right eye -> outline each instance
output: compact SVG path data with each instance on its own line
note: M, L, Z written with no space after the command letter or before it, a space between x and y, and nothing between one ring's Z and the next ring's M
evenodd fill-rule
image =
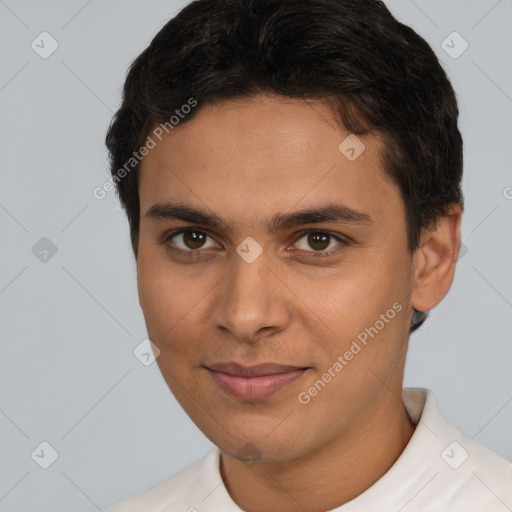
M166 243L170 245L172 250L174 250L185 253L198 252L199 249L214 247L216 246L215 242L205 246L205 243L208 238L211 238L209 234L204 231L193 228L189 228L187 229L182 229L168 235L164 241Z

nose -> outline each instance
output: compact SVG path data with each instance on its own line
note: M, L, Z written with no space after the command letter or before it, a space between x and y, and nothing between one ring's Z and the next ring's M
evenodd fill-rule
M236 340L247 343L254 342L263 337L267 337L286 328L290 321L292 304L288 301L291 294L282 281L276 277L276 273L271 267L270 263L263 252L254 262L248 263L237 254L233 255L233 265L231 269L216 287L212 304L211 318L214 328L220 329L228 333Z

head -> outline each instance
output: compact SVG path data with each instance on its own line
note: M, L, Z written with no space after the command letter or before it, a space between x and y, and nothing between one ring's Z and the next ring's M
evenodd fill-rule
M233 455L249 444L259 446L271 461L296 456L332 440L373 402L384 387L400 388L409 334L420 326L429 310L440 302L451 286L460 242L462 155L462 140L457 125L458 111L454 91L429 45L411 29L395 20L381 1L373 0L197 0L168 22L131 66L124 88L123 102L106 134L113 179L128 217L133 249L137 260L139 295L150 339L161 350L158 363L171 390L192 419L214 443ZM264 399L236 398L213 383L210 366L231 360L249 366L269 361L304 369L297 381Z

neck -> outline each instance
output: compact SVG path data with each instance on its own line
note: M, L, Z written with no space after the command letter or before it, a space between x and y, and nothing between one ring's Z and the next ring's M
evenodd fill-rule
M401 398L401 389L397 396L387 388L382 397L353 424L350 429L329 443L316 450L289 461L249 465L225 454L221 455L221 474L228 492L240 508L247 512L267 512L274 509L283 512L320 512L338 507L360 495L384 475L399 457L412 436L414 429Z

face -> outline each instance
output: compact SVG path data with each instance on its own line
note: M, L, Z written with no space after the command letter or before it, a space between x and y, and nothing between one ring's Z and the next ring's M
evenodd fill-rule
M375 135L345 140L350 134L339 127L327 105L269 96L202 107L193 119L169 132L141 162L139 187L141 218L137 259L139 296L150 338L160 351L157 361L167 384L185 411L210 440L233 458L250 448L257 451L262 462L284 461L309 453L350 432L365 413L376 408L385 387L400 394L404 360L411 318L411 257L407 250L405 210L398 187L385 178L380 160L383 142Z

